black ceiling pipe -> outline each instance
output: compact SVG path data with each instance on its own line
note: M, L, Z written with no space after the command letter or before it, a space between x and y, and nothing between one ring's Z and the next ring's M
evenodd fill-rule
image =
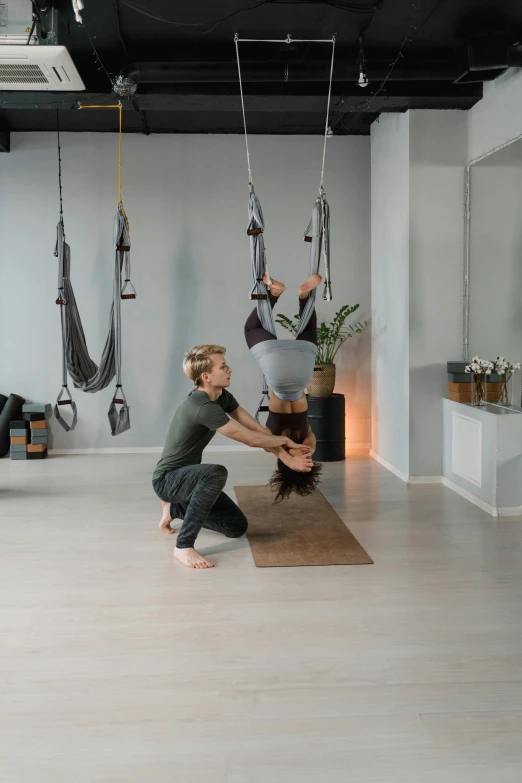
M234 61L198 62L185 62L148 62L129 64L119 73L114 82L114 91L121 95L133 95L140 83L158 84L173 83L232 83L238 80L237 66ZM375 82L386 78L391 81L454 81L462 75L463 69L474 70L471 61L464 63L458 57L443 59L439 56L422 60L413 59L410 55L409 60L398 62L390 73L390 60L370 60L366 62L366 71L370 81ZM242 82L246 83L317 82L328 82L331 62L325 60L303 63L288 61L245 62L241 67ZM357 62L344 60L335 62L333 82L357 82L359 74ZM522 67L522 48L518 46L504 47L503 63L498 62L499 72L509 67ZM488 75L485 69L483 79L487 81Z
M135 63L125 67L117 76L115 82L115 91L121 94L133 94L140 83L232 83L238 81L238 73L236 64L232 62L149 62L145 63ZM242 82L246 83L295 82L325 82L329 81L330 63L319 61L301 65L288 62L246 62L241 67ZM454 63L435 62L408 66L397 65L389 77L393 81L417 80L426 81L451 81L458 75ZM348 63L336 62L332 79L337 82L357 81L359 73L356 61ZM369 78L373 81L386 78L390 70L390 62L367 62L366 67Z

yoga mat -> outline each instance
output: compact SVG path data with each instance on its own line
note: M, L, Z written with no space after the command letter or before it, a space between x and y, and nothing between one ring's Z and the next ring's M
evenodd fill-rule
M10 437L9 432L10 426L10 422L18 419L25 399L15 394L11 394L0 413L0 457L4 456L8 453L10 445Z
M6 403L8 398L5 395L1 394L0 395L0 412L1 412Z
M320 491L303 498L293 494L289 500L273 506L274 493L267 486L235 486L234 490L240 507L248 520L247 534L256 567L291 567L300 566L373 564L372 560L345 525Z

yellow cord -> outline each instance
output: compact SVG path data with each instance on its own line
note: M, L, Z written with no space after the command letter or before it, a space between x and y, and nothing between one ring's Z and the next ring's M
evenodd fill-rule
M118 154L118 183L119 199L118 206L123 213L128 227L128 219L123 207L122 188L122 103L107 105L86 105L78 104L79 109L119 109L119 131Z

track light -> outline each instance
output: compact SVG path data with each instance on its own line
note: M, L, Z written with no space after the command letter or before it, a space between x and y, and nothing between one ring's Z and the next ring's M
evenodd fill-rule
M359 70L359 77L357 83L359 87L364 88L368 86L369 80L366 71L366 61L364 49L364 38L362 35L359 39L359 51L357 59L357 63Z

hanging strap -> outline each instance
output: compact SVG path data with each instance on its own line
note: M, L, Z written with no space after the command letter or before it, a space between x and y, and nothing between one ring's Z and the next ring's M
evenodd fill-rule
M57 137L58 159L58 169L60 212L54 255L59 258L58 281L58 292L56 304L60 305L60 312L62 347L62 386L55 403L54 410L55 419L66 432L74 430L77 422L77 407L68 388L67 367L67 331L65 307L67 303L65 292L65 282L69 275L69 264L70 260L65 245L65 234L63 218L63 203L61 153L59 112L57 108ZM73 415L72 421L68 423L62 416L60 411L66 405L71 407Z
M90 358L70 278L70 249L66 242L63 221L61 177L61 155L59 151L60 215L55 252L59 260L59 277L57 302L61 307L63 364L63 378L62 389L55 404L55 416L66 430L73 429L77 421L76 406L67 387L67 373L71 374L76 387L86 391L95 392L107 386L116 374L116 388L108 413L112 434L116 435L130 428L129 407L122 387L121 370L121 299L136 299L136 292L131 281L130 248L131 248L129 223L123 204L122 175L122 104L112 105L79 105L79 109L119 109L118 168L118 208L114 223L114 263L113 298L109 323L109 331L99 368ZM74 415L72 424L68 426L59 413L59 406L71 405ZM121 409L117 412L116 405L122 405Z
M271 281L268 273L264 240L264 222L259 201L255 193L250 156L239 50L239 42L271 42L290 43L309 39L292 39L290 35L285 39L240 39L236 32L234 37L242 111L250 193L249 204L249 221L247 232L250 238L253 285L248 298L258 301L258 313L264 328L275 335L276 331L271 308L268 302L268 290L263 281L263 275L268 275L269 285ZM332 44L323 147L319 191L317 200L320 216L319 225L320 237L315 233L315 239L307 235L311 228L313 216L305 233L305 241L313 242L313 246L310 250L310 274L319 272L321 256L324 264L324 285L323 300L331 301L332 295L330 269L329 208L324 189L324 177L334 65L336 35L330 39L311 39L317 42L327 42ZM306 327L315 302L315 293L310 299L305 313L307 317L301 320L301 330Z
M269 390L265 375L263 376L262 394L258 406L257 411L254 418L257 423L260 423L260 419L259 417L260 413L269 411ZM265 397L267 401L266 406L264 403Z
M130 280L130 237L127 217L121 200L115 222L115 235L114 239L116 259L113 295L114 307L115 364L116 374L116 388L108 412L108 416L112 436L120 434L130 428L130 411L123 388L121 373L122 358L121 347L121 298L131 298L122 294ZM123 290L121 288L121 276L124 265L126 269L125 275L129 278L125 283ZM121 406L118 412L117 405Z

